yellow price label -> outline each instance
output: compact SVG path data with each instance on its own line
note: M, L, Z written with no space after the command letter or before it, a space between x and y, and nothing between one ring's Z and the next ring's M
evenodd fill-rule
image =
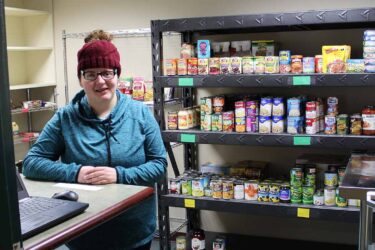
M297 217L306 218L310 218L310 209L306 208L298 208L297 211Z
M193 199L184 199L184 204L186 208L195 208L195 200Z

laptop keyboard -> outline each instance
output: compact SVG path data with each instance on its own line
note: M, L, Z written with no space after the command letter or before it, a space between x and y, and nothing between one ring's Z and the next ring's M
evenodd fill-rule
M20 214L20 218L21 220L25 219L30 216L32 216L36 214L42 213L60 205L65 203L65 201L56 199L45 198L41 197L31 197L33 198L28 198L24 200L22 200L19 204Z

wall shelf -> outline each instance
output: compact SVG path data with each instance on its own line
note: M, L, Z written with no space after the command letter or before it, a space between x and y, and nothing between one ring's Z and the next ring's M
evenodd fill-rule
M52 51L53 49L52 47L46 46L39 47L37 46L8 46L7 49L8 51L13 52L19 52L36 51L40 51L47 50Z
M17 16L21 17L36 16L45 15L49 15L49 13L45 11L35 10L19 8L9 7L5 7L5 15L8 16Z
M10 85L10 90L17 90L30 89L35 88L52 87L56 87L56 83L25 83L27 84L22 84Z
M44 107L28 109L20 108L11 110L11 113L14 114L21 114L37 112L44 111L55 111L57 107L57 105L55 105L51 107Z

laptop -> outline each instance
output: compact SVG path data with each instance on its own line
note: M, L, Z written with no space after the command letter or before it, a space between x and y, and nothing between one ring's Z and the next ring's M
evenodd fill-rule
M70 201L43 197L29 196L21 177L18 172L16 172L17 180L18 195L21 226L21 235L23 240L24 240L45 230L63 222L81 213L86 210L89 204L75 201Z

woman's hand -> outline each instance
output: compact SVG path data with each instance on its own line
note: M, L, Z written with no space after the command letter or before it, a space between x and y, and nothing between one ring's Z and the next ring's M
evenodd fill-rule
M92 166L82 166L79 172L77 180L78 183L82 183L87 184L88 182L86 180L86 175L90 173L91 173L91 171L96 167Z
M84 178L84 183L96 185L100 185L107 184L116 183L117 181L117 174L115 168L103 166L95 166L97 167L90 168L83 170L85 171ZM82 171L84 167L81 168ZM80 170L80 175L81 173L81 171Z

